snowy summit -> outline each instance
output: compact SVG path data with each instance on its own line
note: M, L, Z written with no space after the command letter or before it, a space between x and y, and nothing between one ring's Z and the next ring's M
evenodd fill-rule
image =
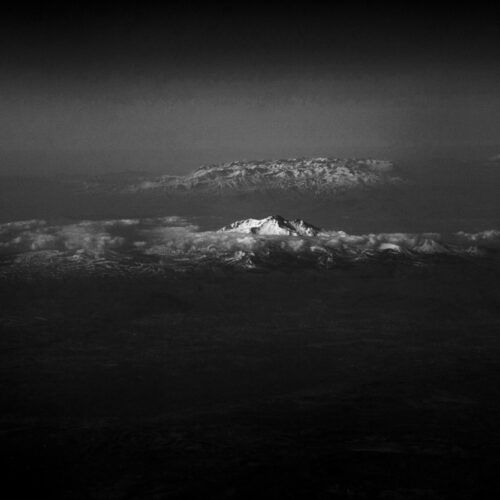
M279 215L275 215L262 219L248 219L237 221L220 229L219 232L233 232L248 233L262 235L284 235L293 236L314 237L322 230L300 219L288 220Z

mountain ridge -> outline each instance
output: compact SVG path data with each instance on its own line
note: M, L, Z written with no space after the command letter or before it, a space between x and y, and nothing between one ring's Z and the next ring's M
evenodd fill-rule
M202 192L213 193L270 191L275 190L284 191L307 192L317 194L333 194L353 189L371 188L402 183L404 181L395 174L395 166L393 162L386 160L352 158L348 159L325 157L315 158L294 158L274 160L241 160L218 164L204 165L186 176L173 176L167 175L154 178L143 179L138 183L128 187L128 191L137 192L151 190L163 190L177 192Z

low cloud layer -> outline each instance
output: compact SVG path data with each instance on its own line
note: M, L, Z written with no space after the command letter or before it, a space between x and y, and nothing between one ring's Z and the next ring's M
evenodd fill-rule
M70 224L50 224L43 220L35 220L12 222L0 225L0 255L8 255L45 250L51 250L66 253L86 253L92 255L103 255L110 251L128 252L137 247L151 245L160 242L179 231L196 231L197 227L189 224L185 219L176 216L152 219L124 219L97 221L82 221Z
M29 256L50 254L52 263L56 259L106 259L112 262L126 259L130 262L146 262L181 269L187 266L217 264L245 267L304 265L327 267L340 260L361 260L389 254L399 255L411 258L423 258L434 255L456 255L479 256L500 252L500 230L488 230L477 233L460 232L449 235L434 233L411 234L407 233L391 233L351 235L341 231L323 231L314 237L282 236L266 236L233 232L202 231L188 219L173 216L160 218L93 221L84 221L68 224L54 224L41 220L14 222L0 225L0 258L7 264L14 265Z

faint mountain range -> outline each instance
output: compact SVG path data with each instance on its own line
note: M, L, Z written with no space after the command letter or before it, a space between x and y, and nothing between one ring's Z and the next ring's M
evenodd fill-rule
M390 161L370 159L308 158L294 159L245 161L237 161L221 164L203 166L187 176L165 176L138 179L137 183L126 187L127 192L138 192L152 190L163 190L173 192L236 193L247 192L280 191L321 194L333 194L358 188L370 188L384 185L401 183L402 179L395 174L395 165Z

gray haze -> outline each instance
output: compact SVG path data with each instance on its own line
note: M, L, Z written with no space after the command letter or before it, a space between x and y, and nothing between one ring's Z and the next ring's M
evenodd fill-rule
M33 174L58 173L102 173L129 170L148 172L185 172L205 163L231 160L303 156L370 156L401 160L448 158L482 160L500 153L500 33L494 9L453 6L453 11L416 5L387 8L338 2L334 9L289 5L287 9L244 5L223 9L197 9L175 5L155 9L140 5L90 5L73 2L63 6L5 7L0 20L0 173Z
M394 159L446 157L463 158L487 158L500 152L500 73L489 67L451 67L444 65L393 68L353 67L345 64L337 70L321 71L218 71L201 75L162 71L138 73L122 71L67 74L13 71L4 75L0 82L0 149L2 173L44 174L49 173L103 173L122 170L184 172L203 164L243 158L247 159L304 156L370 156Z

